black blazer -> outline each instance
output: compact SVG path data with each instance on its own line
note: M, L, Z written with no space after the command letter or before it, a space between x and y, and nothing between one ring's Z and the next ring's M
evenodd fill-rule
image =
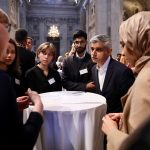
M129 68L117 61L112 58L111 58L109 63L104 81L102 92L100 89L98 77L98 71L96 68L96 64L92 69L92 78L96 86L96 93L102 95L106 98L107 102L107 111L108 113L113 112L121 112L122 110L121 97L126 94L126 93L135 80L134 75L131 69Z
M33 54L34 53L22 47L18 47L20 46L16 47L18 48L19 54L19 58L22 74L22 76L23 78L27 70L35 66L35 55Z

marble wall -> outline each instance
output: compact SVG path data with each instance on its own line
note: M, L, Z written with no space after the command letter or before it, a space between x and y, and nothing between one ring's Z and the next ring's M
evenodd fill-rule
M136 13L137 7L139 12L140 11L145 10L149 11L150 9L150 0L142 0L144 1L138 0L93 0L79 0L77 4L81 7L85 8L86 13L86 30L88 34L88 39L97 34L106 34L110 35L112 42L112 55L115 59L117 54L117 53L121 51L119 41L119 27L121 23L123 20L123 15L124 9L128 15L128 17ZM84 19L83 17L81 20Z
M88 39L90 40L91 37L97 34L106 34L110 36L112 41L112 50L113 48L112 55L114 57L116 57L116 54L120 51L119 38L118 29L119 31L119 26L122 20L122 0L112 0L114 1L106 0L85 0L82 6L85 8L86 14L86 30L88 34Z
M71 46L72 38L73 31L79 28L80 28L79 21L79 12L77 7L72 2L70 3L66 3L62 1L61 8L60 6L60 2L58 5L57 1L50 1L47 3L43 1L41 4L39 1L34 0L28 7L27 12L27 28L31 37L33 37L35 46L36 47L43 42L45 42L47 38L49 29L52 25L56 25L57 26L60 33L60 55L64 55L65 52L69 50L70 46Z
M0 7L7 12L11 19L12 26L11 30L10 37L14 38L14 33L17 28L24 28L28 30L29 34L34 40L34 49L41 43L46 41L48 34L49 28L53 25L57 25L60 33L60 55L64 55L65 52L69 50L72 40L72 35L75 30L80 28L86 31L88 35L88 40L93 36L97 34L107 34L111 36L112 42L112 47L113 49L112 54L114 58L120 50L119 39L119 32L118 34L120 24L123 19L123 12L125 8L129 13L131 10L131 4L134 9L137 5L140 10L150 10L150 0L145 0L141 1L139 0L133 0L132 4L130 0L77 0L75 4L75 0L14 0L0 0ZM88 51L89 49L88 45L87 47Z

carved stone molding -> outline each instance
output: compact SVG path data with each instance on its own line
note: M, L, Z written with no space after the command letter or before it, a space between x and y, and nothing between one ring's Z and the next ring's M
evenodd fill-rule
M10 0L9 3L9 7L10 13L9 14L12 26L16 27L17 25L17 13L16 0Z
M34 24L39 24L41 22L45 23L44 24L49 26L51 24L78 24L79 23L79 19L73 18L64 18L60 17L62 18L50 17L28 17L27 20L28 23L31 24L29 23Z
M149 10L150 8L148 4L150 3L150 0L131 0L133 1L129 0L124 0L123 5L123 20L125 20L136 13L142 11Z
M50 17L48 18L44 18L44 21L45 25L56 24L71 24L69 23L74 24L78 24L79 23L79 19L73 18L64 18L60 17L62 18Z
M38 34L39 34L39 28L40 18L36 17L31 17L33 18L27 18L27 23L28 21L27 27L28 25L27 29L28 27L28 32L31 34L35 34L33 35Z

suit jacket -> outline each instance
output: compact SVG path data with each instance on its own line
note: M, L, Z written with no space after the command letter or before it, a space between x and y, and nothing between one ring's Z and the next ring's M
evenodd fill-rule
M90 54L86 53L84 58L82 59L80 59L75 56L70 56L65 59L63 63L62 74L62 83L64 88L71 91L86 91L86 84L90 81L91 77L91 69L93 65ZM80 71L86 69L88 70L86 71L84 72L86 73L81 74Z
M23 78L27 70L35 66L35 55L30 51L22 47L19 47L18 45L19 57L20 63L22 74L22 76Z
M96 86L96 93L101 95L105 97L107 102L107 111L108 113L113 112L121 112L122 110L121 97L126 94L128 90L133 83L135 78L134 77L132 70L127 67L123 64L117 61L112 58L111 58L107 69L102 90L100 88L98 77L98 71L96 68L96 64L92 69L92 78Z

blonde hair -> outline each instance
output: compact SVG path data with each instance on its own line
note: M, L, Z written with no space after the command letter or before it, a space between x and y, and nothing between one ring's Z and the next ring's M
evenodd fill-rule
M7 14L0 8L0 23L5 24L10 24L10 20Z
M56 49L54 45L52 44L54 43L46 42L44 43L43 43L37 48L36 53L37 58L40 52L44 52L48 47L50 49L55 60L56 56Z

